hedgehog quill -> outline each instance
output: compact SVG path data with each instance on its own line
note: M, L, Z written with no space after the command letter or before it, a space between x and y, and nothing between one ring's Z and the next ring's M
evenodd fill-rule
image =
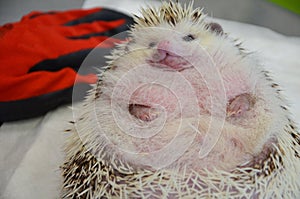
M237 41L226 34L220 25L207 20L201 9L193 9L192 4L184 5L170 1L162 3L160 8L149 7L141 10L141 16L135 16L135 24L131 29L129 39L117 47L108 58L108 66L99 75L99 81L90 92L83 106L76 115L78 115L69 131L71 135L66 148L66 158L62 170L64 180L62 198L300 198L300 137L299 132L291 118L284 98L280 92L278 84L274 83L268 74L259 63L254 54L246 52Z

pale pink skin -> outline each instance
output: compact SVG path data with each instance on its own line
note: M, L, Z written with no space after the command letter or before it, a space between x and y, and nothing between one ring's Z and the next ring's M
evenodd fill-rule
M165 40L160 42L159 42L157 46L157 51L153 56L151 61L154 63L158 63L179 71L182 70L187 67L188 63L189 64L185 59L180 56L179 56L171 52L176 52L174 48L170 43L170 41ZM167 50L170 49L169 51Z
M172 52L176 51L170 41L166 40L158 42L156 51L152 57L149 61L154 67L160 67L166 69L175 70L180 72L192 67L189 62L188 62L183 58ZM227 117L239 117L243 115L246 111L250 110L251 106L251 97L247 94L240 94L229 100L226 111L227 113ZM161 110L157 110L149 105L142 104L140 105L135 105L131 107L131 114L141 120L146 121L151 121L157 118L160 111ZM200 108L204 108L202 104L199 104ZM232 82L233 88L236 83ZM204 96L199 96L200 98ZM230 96L230 93L227 94Z
M176 37L167 31L166 36L156 39L155 46L151 45L142 51L135 51L136 46L129 46L133 49L132 54L128 53L124 58L117 60L116 65L137 68L134 73L126 72L126 86L121 88L120 100L126 99L127 110L130 115L129 120L139 127L130 129L137 136L146 135L150 132L156 133L146 139L135 139L131 137L126 140L130 149L142 156L136 156L124 153L125 158L133 164L147 165L155 168L166 167L160 164L160 157L169 162L164 163L173 165L178 164L192 170L199 171L204 168L218 168L226 170L230 170L247 161L261 151L263 144L259 143L262 139L265 126L261 127L258 121L268 119L263 112L260 119L261 106L261 101L255 97L261 92L255 89L257 85L253 70L249 67L252 63L240 61L235 55L239 53L237 49L226 43L219 49L219 42L202 44L206 40L184 41L182 35ZM168 151L172 143L178 144L174 150ZM218 128L210 131L210 125ZM199 119L199 125L192 122ZM176 138L180 139L181 145L177 143ZM223 82L223 86L219 88L219 82ZM184 128L179 127L181 120ZM217 127L221 123L224 122L224 126ZM210 135L213 139L206 139ZM191 144L189 138L193 139ZM231 50L226 55L227 50ZM205 152L200 154L201 150ZM210 140L214 142L206 142Z

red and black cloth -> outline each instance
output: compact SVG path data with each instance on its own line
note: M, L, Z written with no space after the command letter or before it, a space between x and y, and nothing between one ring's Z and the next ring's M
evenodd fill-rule
M133 22L132 18L124 14L111 10L103 8L97 8L86 10L76 10L52 12L33 12L25 16L18 22L7 24L0 27L0 122L12 121L22 119L39 116L58 106L72 101L72 90L74 85L86 92L90 88L89 84L97 81L96 71L95 66L100 67L105 65L105 59L104 57L119 39L124 39L126 35L120 36L124 38L112 39L108 42L100 43L113 35L126 31ZM82 70L81 65L86 56L96 47L98 58L85 64L86 65ZM85 96L76 96L79 100Z

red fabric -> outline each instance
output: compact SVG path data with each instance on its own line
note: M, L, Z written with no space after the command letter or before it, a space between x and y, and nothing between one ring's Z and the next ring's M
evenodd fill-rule
M92 37L88 39L71 39L67 37L79 36L84 34L100 32L106 30L112 29L126 22L122 19L111 21L98 21L71 26L63 26L66 22L100 11L100 8L87 10L77 10L45 14L44 13L34 12L23 17L20 22L5 25L0 28L0 101L4 102L30 98L73 86L77 73L73 69L67 67L55 72L43 71L39 71L28 73L31 67L45 59L52 59L78 50L94 48L99 44L100 48L113 47L115 40L111 40L100 45L100 43L108 38L105 36ZM90 74L85 76L79 76L76 81L88 83L94 83L98 80L95 74Z

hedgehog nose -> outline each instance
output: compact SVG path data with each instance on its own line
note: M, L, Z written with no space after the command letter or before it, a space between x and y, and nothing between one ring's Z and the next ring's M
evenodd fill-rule
M158 62L164 60L165 58L168 54L169 53L165 50L161 49L157 49L157 51L158 52L154 53L153 57L153 61L156 62Z
M169 56L170 54L169 49L170 51L170 41L166 40L162 40L164 41L160 41L157 45L157 49L153 56L153 60L154 62L158 62L164 60L168 54Z
M157 49L168 50L170 47L170 41L166 40L164 40L160 41L157 45Z
M170 41L166 40L162 40L164 41L160 41L157 45L157 49L158 53L162 55L171 54L169 51L172 50L171 47Z
M174 56L178 56L177 53L178 49L176 49L174 45L169 41L167 40L162 40L164 41L160 41L157 45L157 49L158 53L162 54L163 55L167 54L168 55Z

